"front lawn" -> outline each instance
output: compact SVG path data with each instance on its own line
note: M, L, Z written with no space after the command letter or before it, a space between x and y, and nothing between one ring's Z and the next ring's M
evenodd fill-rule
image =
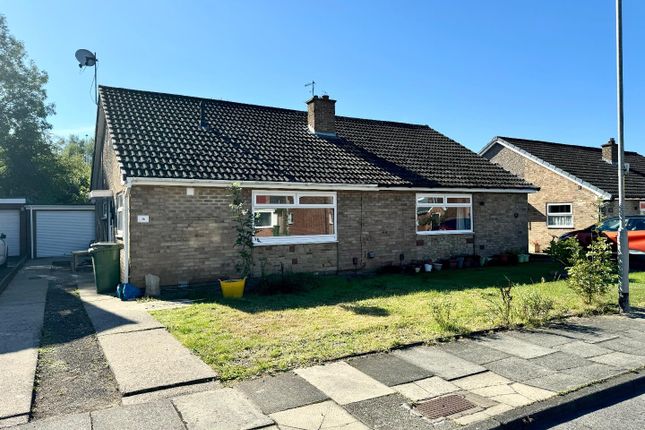
M481 268L413 275L385 275L351 278L340 276L305 278L308 287L297 293L268 296L249 295L239 300L214 299L210 302L179 308L151 312L178 339L217 371L223 380L246 378L261 373L288 369L358 353L385 350L410 343L430 341L450 333L442 330L433 318L430 303L446 299L454 304L452 318L460 333L494 328L500 324L486 296L499 294L496 287L509 284L507 279L519 284L514 290L513 302L518 303L527 292L535 290L554 300L553 317L591 312L616 301L614 291L595 306L586 306L563 281L551 281L556 266L550 263L531 263L517 266ZM645 306L645 273L632 274L632 305Z

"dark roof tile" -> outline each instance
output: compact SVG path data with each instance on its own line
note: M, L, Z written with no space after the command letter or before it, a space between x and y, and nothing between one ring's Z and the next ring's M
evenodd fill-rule
M375 184L383 186L498 188L533 188L532 186L427 126L336 116L337 137L325 137L309 133L306 112L217 100L100 86L100 98L107 120L107 126L126 177L172 178L354 184ZM203 107L205 128L200 125Z

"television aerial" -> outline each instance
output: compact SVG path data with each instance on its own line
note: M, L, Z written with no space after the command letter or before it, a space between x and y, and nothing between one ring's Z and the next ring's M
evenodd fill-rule
M98 106L97 73L97 64L98 60L96 54L86 49L78 49L75 54L75 58L76 58L79 64L79 68L83 69L85 67L94 67L93 90L94 88L94 101Z

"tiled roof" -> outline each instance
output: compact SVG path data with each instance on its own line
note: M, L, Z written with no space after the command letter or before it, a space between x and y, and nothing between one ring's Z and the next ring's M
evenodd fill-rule
M601 147L589 147L507 137L499 137L499 138L568 173L616 197L618 193L617 163L611 164L603 160ZM630 164L630 169L625 179L626 198L645 198L645 157L635 152L625 151L625 162Z
M336 116L337 137L324 137L312 134L307 128L307 112L216 100L100 86L100 98L116 153L127 177L171 178L308 183L369 184L392 186L494 188L533 188L532 186L427 126Z

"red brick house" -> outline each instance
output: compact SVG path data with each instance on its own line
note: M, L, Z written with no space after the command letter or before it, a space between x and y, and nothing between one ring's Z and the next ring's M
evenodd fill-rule
M537 190L534 186L486 160L428 126L336 116L334 99L316 96L307 102L307 112L184 96L106 87L101 87L91 188L97 207L99 223L98 238L123 242L121 277L140 286L146 273L159 274L163 285L211 280L223 275L232 275L237 257L226 189L233 182L240 182L255 214L255 273L283 270L317 272L373 269L389 264L456 255L490 255L511 249L527 249L527 194Z
M532 251L544 250L553 237L558 237L567 232L588 227L606 217L619 215L616 200L618 194L617 145L613 139L598 148L508 137L495 137L478 153L510 172L539 187L539 192L528 195L529 239ZM645 158L636 152L625 152L625 158L630 167L625 181L626 191L626 215L640 214L645 207Z

